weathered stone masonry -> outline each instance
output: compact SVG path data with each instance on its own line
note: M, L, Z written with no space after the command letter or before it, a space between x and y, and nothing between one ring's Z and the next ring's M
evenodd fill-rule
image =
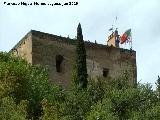
M75 40L73 39L63 37L50 34L37 31L33 30L31 30L10 52L18 56L21 56L26 59L29 63L34 64L39 64L43 65L48 66L49 70L49 74L50 80L63 85L65 87L69 86L71 78L73 63L74 63L75 47ZM116 78L120 76L125 70L130 71L131 75L130 84L132 84L136 83L137 78L136 57L136 52L132 50L123 49L105 45L97 44L98 43L85 42L85 44L87 55L87 71L89 75L93 78L96 78L97 76L104 77L110 76L112 78Z

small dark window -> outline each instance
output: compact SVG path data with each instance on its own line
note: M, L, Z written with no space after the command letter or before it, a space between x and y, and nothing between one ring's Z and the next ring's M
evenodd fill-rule
M103 77L107 77L109 72L109 69L107 68L103 68Z
M61 55L56 55L56 71L58 72L62 72L62 65L61 65L63 61L63 56Z

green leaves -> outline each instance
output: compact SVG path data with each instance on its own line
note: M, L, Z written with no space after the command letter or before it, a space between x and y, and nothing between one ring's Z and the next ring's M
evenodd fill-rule
M158 75L158 78L156 82L157 90L157 92L160 100L160 77Z
M72 83L73 81L73 85L81 89L82 88L87 88L87 72L86 57L86 52L84 43L83 38L81 26L80 22L77 28L77 39L76 50L75 59L75 63L74 65L72 79L73 77Z
M32 66L24 60L20 58L16 58L8 53L0 53L0 120L24 120L28 119L41 120L126 120L124 119L133 120L160 120L160 103L158 94L159 90L158 88L155 92L149 84L139 84L135 87L130 86L128 85L129 77L126 73L120 76L118 80L113 80L109 78L104 79L100 78L96 81L88 79L87 83L87 87L85 89L81 89L74 87L70 89L64 90L59 86L49 83L48 78L48 70L41 66ZM74 75L76 76L74 79L79 86L78 76L77 69ZM159 86L159 78L157 84L157 89ZM79 74L84 72L78 72Z
M27 101L21 101L21 103L17 105L16 104L13 99L14 98L9 97L5 97L5 98L0 99L0 119L3 120L26 120L27 113L26 112Z
M111 112L112 106L112 102L108 99L104 99L101 103L100 101L95 104L95 105L91 107L91 111L89 112L88 113L86 120L116 120L118 119L117 115L116 117L112 111Z
M18 104L23 100L27 100L28 102L28 110L27 108L28 116L31 118L37 118L40 116L41 112L41 106L40 104L44 97L47 96L49 89L48 77L47 70L44 68L40 66L32 66L29 64L24 60L20 58L17 58L7 53L0 53L0 99L2 99L6 97L12 97L16 104Z
M0 84L1 82L0 87L0 98L5 97L9 95L10 96L19 96L20 94L23 95L22 91L20 91L20 88L22 84L27 78L29 73L29 69L31 66L25 61L19 58L16 58L9 54L5 53L0 53Z

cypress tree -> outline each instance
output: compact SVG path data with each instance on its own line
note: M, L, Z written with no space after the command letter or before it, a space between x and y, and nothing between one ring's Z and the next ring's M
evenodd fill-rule
M158 74L158 78L156 83L157 87L157 90L159 98L160 98L160 78Z
M81 25L79 22L77 29L77 37L76 50L75 61L73 77L74 82L76 85L77 86L80 88L86 88L87 86L87 73L86 58L86 52L84 42L82 32Z

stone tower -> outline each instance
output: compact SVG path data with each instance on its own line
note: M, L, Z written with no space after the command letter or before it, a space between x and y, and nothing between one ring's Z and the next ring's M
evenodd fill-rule
M34 64L38 64L49 67L49 76L50 80L56 83L63 85L63 87L68 87L70 83L75 53L75 40L73 39L68 38L50 34L41 32L39 31L32 30L18 42L16 46L12 48L10 52L17 56L20 56L26 59L29 63ZM130 71L131 75L129 76L131 77L129 82L133 85L135 83L136 83L137 78L136 57L136 52L132 50L129 50L120 48L114 44L111 45L110 43L114 43L114 39L111 38L115 35L115 33L113 33L112 37L109 37L111 42L109 42L108 41L108 45L96 44L98 43L85 42L86 51L87 57L87 72L91 77L96 79L96 77L107 77L116 78L120 76L125 70Z

